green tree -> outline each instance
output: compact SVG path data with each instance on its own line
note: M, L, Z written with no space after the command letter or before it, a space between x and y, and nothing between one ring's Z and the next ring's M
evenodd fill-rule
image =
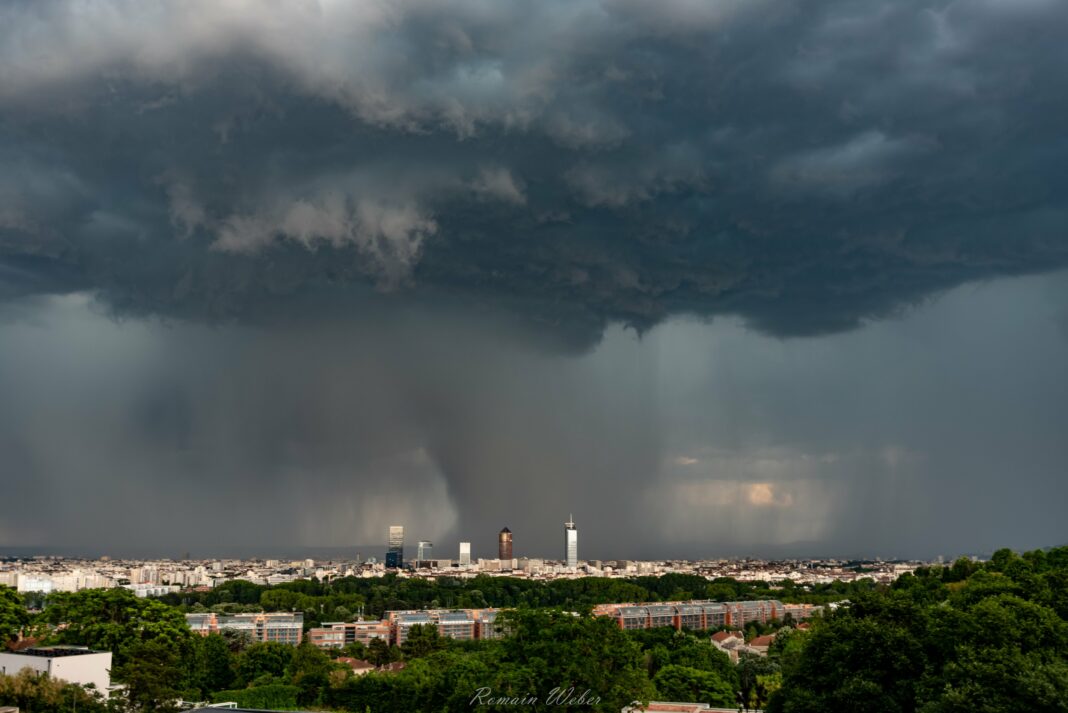
M82 713L108 713L109 708L101 692L88 690L82 686L54 679L47 674L39 674L29 669L24 669L13 675L0 675L0 706L14 706L24 713L52 713L56 711L78 710Z
M732 706L735 702L735 690L729 681L725 681L713 672L677 665L667 665L658 672L653 680L658 696L663 700L687 702L697 702L720 706Z
M328 656L309 642L305 641L295 649L287 668L287 673L292 684L300 690L297 704L307 706L318 704L322 696L322 692L329 684L329 674L336 667Z
M534 688L526 693L539 693L541 700L546 700L552 688L573 689L577 693L589 691L601 700L592 709L617 711L634 700L650 700L654 689L647 675L641 650L615 623L605 618L553 610L513 610L500 613L508 635L500 642L503 661L520 666L533 678Z
M231 652L227 640L217 634L211 634L200 638L197 644L195 656L197 664L198 686L206 695L216 691L228 689L233 685L235 679L234 666L234 656Z
M293 657L295 647L277 642L258 642L251 645L237 656L235 667L240 684L248 686L267 677L271 679L280 679L284 677Z
M121 694L127 712L134 713L143 712L166 713L178 710L177 702L185 693L180 686L183 674L179 658L174 648L161 639L137 643L129 648L124 663L113 668L113 676L124 685Z
M394 658L390 645L385 640L378 638L373 638L368 645L367 651L370 662L377 666L381 666L392 661Z
M22 599L16 590L6 586L0 585L0 649L6 642L18 639L20 633L29 622L29 616L26 610Z
M155 641L174 651L183 658L188 658L192 651L194 636L180 611L157 600L140 598L124 588L82 590L75 593L61 593L50 595L43 616L43 620L56 627L55 638L58 643L80 645L113 652L116 668L127 662L127 652L137 644Z
M446 643L440 636L437 626L430 624L417 624L410 627L406 640L402 645L401 649L407 659L424 657L445 647Z

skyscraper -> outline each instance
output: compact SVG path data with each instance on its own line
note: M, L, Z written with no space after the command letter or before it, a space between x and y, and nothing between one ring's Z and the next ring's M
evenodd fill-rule
M403 526L397 525L389 527L389 532L388 549L386 555L385 565L389 568L402 568L404 563L403 552L404 529Z
M459 564L462 565L471 565L471 542L459 542Z
M498 540L499 544L499 560L513 560L512 534L510 530L506 527L500 531Z
M432 559L432 552L433 544L429 541L419 541L417 547L417 561L424 562Z
M578 533L572 515L569 515L569 521L565 523L565 560L566 566L572 568L577 567L578 559L577 553L578 551Z

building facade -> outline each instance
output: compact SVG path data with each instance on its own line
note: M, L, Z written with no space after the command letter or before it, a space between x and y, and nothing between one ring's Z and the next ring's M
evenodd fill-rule
M510 562L513 558L513 543L511 531L506 527L500 531L498 538L498 559L503 561L506 560Z
M670 627L678 629L705 630L726 627L744 628L748 624L754 622L765 624L774 620L783 620L788 609L778 600L753 600L736 602L722 602L704 601L599 605L592 610L595 615L612 617L624 630ZM807 618L820 608L814 607L792 612L794 619Z
M565 523L565 563L568 568L575 568L578 564L578 533L572 516L569 515L569 521Z
M322 626L310 629L308 635L310 642L317 647L326 649L333 648L342 648L346 645L358 642L368 646L372 640L377 638L389 642L391 638L391 631L388 621L361 621L359 622L324 622Z
M84 647L66 646L53 646L31 648L16 652L0 652L0 675L14 675L23 669L28 668L38 673L46 673L53 678L85 686L92 686L106 697L110 686L110 672L112 665L112 653L108 651L95 651Z
M366 645L376 637L395 645L403 645L408 639L411 628L416 625L432 626L437 629L440 636L460 640L496 639L501 637L500 627L497 623L498 609L432 609L422 610L387 611L385 620L377 621L324 623L322 627L312 628L308 633L309 641L319 648L341 648L347 644L358 641Z
M387 568L400 568L404 566L403 546L404 538L404 526L396 525L389 528L389 536L385 564Z
M254 642L271 641L295 645L300 644L303 639L303 612L274 612L225 615L218 615L214 613L198 613L185 615L191 630L203 636L224 631L239 631L247 633Z
M419 541L417 545L417 561L422 562L433 560L433 543L429 541Z

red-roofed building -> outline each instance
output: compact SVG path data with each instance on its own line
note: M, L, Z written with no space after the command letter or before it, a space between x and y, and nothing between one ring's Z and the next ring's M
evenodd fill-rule
M349 666L355 675L362 675L370 671L375 670L375 665L368 661L347 657L339 657L335 661Z
M768 649L775 638L775 634L770 634L768 635L758 636L752 639L748 643L749 647L756 650L758 653L765 654L767 653Z

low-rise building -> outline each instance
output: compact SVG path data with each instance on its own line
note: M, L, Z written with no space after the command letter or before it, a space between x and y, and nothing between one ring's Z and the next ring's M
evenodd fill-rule
M206 636L212 633L219 633L226 630L246 632L254 641L261 642L271 641L295 645L300 644L303 638L303 612L273 612L226 615L220 615L213 613L200 613L186 614L187 623L194 632Z
M86 686L92 686L106 696L110 685L110 671L112 664L112 653L108 651L95 651L85 647L71 646L51 646L30 648L15 652L0 652L0 675L14 675L23 669L28 668L36 672L49 674L52 678Z
M324 622L321 627L316 627L309 630L308 636L312 644L320 648L342 648L346 645L359 642L367 646L374 639L382 639L389 642L391 631L388 621L360 621L358 622Z

